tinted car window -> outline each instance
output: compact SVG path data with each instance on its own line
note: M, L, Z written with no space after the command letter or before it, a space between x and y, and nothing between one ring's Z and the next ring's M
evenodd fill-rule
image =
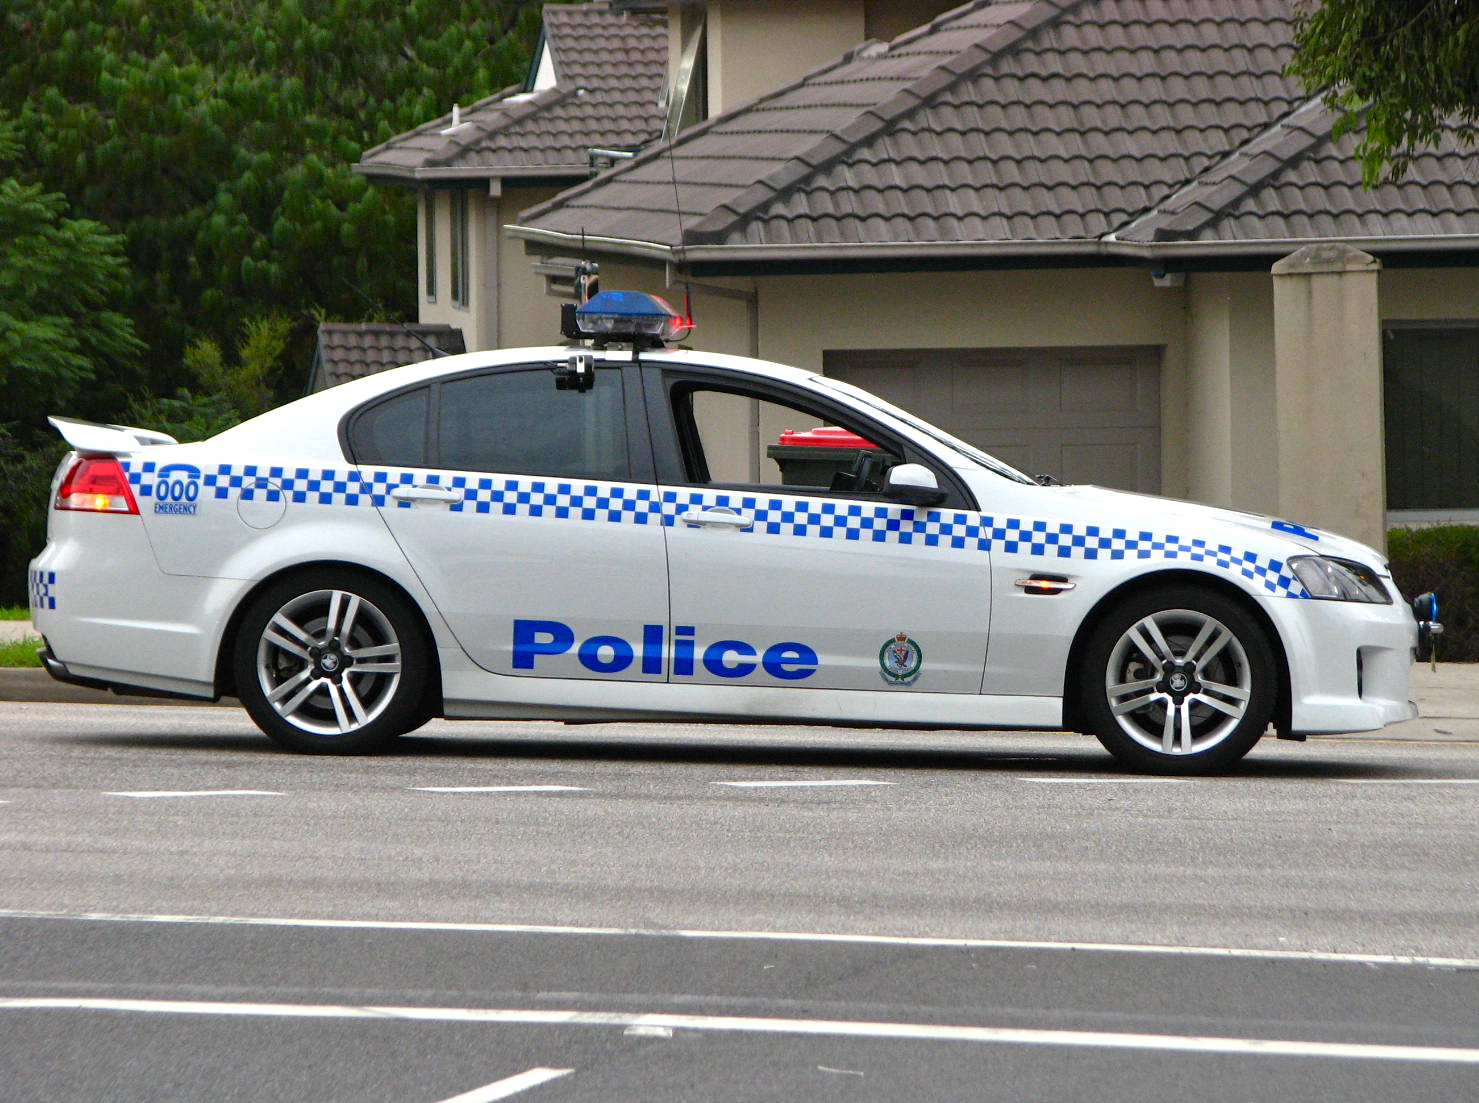
M594 386L586 392L557 389L553 374L545 367L492 373L448 381L440 386L438 429L439 466L453 469L621 480L630 478L620 370L599 369Z
M387 466L424 467L427 463L427 414L430 391L425 387L390 398L368 408L356 418L350 432L351 452L358 463Z

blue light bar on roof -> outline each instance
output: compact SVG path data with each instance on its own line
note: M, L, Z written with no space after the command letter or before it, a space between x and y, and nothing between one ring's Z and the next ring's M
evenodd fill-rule
M576 321L581 332L589 336L606 340L665 340L692 329L692 323L678 315L668 303L659 297L640 292L611 290L598 293L576 309Z

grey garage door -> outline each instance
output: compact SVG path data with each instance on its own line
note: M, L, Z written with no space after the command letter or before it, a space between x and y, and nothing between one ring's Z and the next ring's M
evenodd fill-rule
M913 412L1032 475L1049 474L1065 483L1087 483L1152 493L1160 490L1159 348L1152 347L864 350L827 351L824 355L825 374L853 383Z

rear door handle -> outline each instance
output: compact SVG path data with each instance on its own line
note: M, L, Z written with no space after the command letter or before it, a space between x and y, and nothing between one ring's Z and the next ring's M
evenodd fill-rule
M407 502L416 502L437 503L450 505L460 503L464 497L462 488L422 484L424 485L396 486L390 490L390 497L398 501Z
M723 506L700 510L692 510L681 515L680 519L686 524L695 526L741 530L748 529L753 526L753 518Z

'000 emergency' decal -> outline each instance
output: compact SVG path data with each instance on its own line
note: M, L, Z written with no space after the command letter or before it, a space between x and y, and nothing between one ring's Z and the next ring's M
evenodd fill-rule
M434 485L460 490L463 498L447 507L453 513L576 520L601 523L679 525L681 514L696 508L726 507L742 511L755 519L749 531L771 535L912 545L1063 559L1190 561L1236 574L1279 596L1308 596L1283 561L1196 539L1141 530L941 510L919 510L890 503L871 504L827 499L781 498L759 494L673 489L528 477L453 475L396 469L336 469L224 464L205 472L181 463L157 467L153 461L122 461L138 497L154 499L157 512L194 515L197 499L285 500L290 503L342 507L410 508L412 504L389 497L395 486Z

